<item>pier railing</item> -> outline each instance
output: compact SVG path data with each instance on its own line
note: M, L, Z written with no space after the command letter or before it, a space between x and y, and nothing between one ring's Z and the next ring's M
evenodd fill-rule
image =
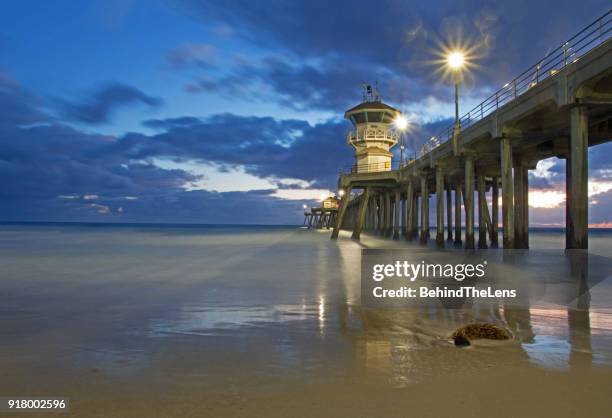
M464 115L459 118L459 128L466 128L481 120L501 107L515 99L548 78L553 77L561 70L567 66L574 63L591 50L609 40L612 36L612 10L609 11L583 29L561 45L549 53L543 58L494 93ZM451 139L455 128L455 122L425 143L420 151L421 157L434 148Z
M388 162L365 164L359 164L347 165L341 170L341 174L354 174L382 172L386 172L399 169L400 167L400 161L392 161Z

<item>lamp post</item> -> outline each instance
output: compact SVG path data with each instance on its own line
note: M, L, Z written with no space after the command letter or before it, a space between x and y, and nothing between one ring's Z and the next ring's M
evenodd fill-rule
M400 168L403 167L403 161L404 163L403 155L405 147L404 140L404 133L408 126L408 121L406 117L400 114L394 119L394 124L396 128L400 134Z
M465 56L463 52L457 51L452 51L447 56L447 64L453 72L454 76L455 98L455 128L458 129L460 128L459 114L459 83L460 73L465 64Z

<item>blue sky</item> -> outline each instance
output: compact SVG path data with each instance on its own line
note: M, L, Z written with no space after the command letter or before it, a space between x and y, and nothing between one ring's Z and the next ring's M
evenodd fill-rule
M419 145L452 117L452 88L437 75L431 63L440 43L460 39L479 45L478 65L461 89L461 108L472 106L608 9L606 1L588 0L577 9L572 1L512 1L501 4L475 0L415 2L319 1L107 1L20 2L4 5L0 21L0 181L0 220L114 221L244 223L299 223L302 205L335 188L338 168L352 161L351 151L343 141L348 125L341 119L343 111L359 102L361 82L379 80L382 98L410 115L415 127L409 143ZM563 222L563 161L549 160L532 172L532 223L557 224ZM607 205L612 201L610 146L604 145L591 167L591 222L597 224L612 222Z

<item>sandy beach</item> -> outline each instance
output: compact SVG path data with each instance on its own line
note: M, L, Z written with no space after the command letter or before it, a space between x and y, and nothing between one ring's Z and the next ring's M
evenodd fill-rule
M612 312L605 307L608 285L600 283L591 296L591 311L571 310L561 306L546 306L520 310L488 305L462 309L412 311L377 309L360 306L360 245L344 237L332 243L326 233L288 228L226 228L42 226L3 226L0 235L2 317L0 393L12 396L62 396L70 398L70 416L407 416L609 416L612 411L607 397L612 386ZM476 341L469 348L456 348L448 338L456 327L473 320L494 321L509 327L516 335L511 341ZM592 238L594 253L605 254L611 239L606 235ZM555 242L555 235L535 234L534 242L542 248ZM399 245L365 236L364 245Z

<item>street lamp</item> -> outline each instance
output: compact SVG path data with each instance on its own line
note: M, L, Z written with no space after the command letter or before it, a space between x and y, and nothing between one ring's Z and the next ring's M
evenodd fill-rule
M403 167L404 160L403 155L405 147L404 140L404 133L408 127L408 120L404 115L400 114L394 119L394 124L396 128L400 133L400 168Z
M338 194L339 197L343 197L345 193L346 192L342 189L339 189Z
M460 51L456 50L448 53L446 60L448 66L454 74L455 96L455 128L458 129L460 128L459 115L459 83L460 73L464 66L466 61L464 53Z

